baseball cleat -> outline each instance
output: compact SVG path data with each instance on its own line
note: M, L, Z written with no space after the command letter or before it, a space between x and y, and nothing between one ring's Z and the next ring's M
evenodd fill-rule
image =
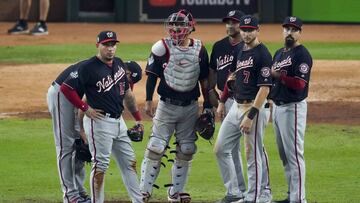
M143 197L143 201L144 203L148 203L151 196L149 192L144 192L142 193Z
M43 35L47 35L49 34L46 24L41 24L39 21L30 32L31 35L35 35L38 36Z
M27 23L21 23L19 20L12 28L8 30L8 34L14 35L19 34L25 34L29 33L29 29L28 28Z

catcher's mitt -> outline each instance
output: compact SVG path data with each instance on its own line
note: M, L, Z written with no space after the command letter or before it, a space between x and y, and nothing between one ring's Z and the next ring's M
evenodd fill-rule
M215 129L215 120L214 115L212 112L206 111L202 113L198 119L195 126L195 132L206 140L210 140L213 137Z
M137 124L132 127L133 128L128 129L127 133L130 139L135 142L141 142L143 138L144 130L144 126L141 124Z
M92 156L89 150L89 145L84 143L82 140L83 139L76 139L75 142L75 148L76 152L75 157L77 160L84 161L90 163L91 161Z

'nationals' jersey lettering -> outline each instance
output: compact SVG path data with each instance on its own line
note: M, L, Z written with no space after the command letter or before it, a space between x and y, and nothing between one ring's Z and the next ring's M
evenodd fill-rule
M278 70L282 68L282 67L291 66L292 64L292 60L291 56L288 56L286 59L276 62L273 64L274 70Z
M225 54L225 56L218 56L220 57L216 59L217 61L217 70L221 70L230 65L231 65L234 58L234 56Z
M254 63L254 61L252 57L251 55L248 59L240 61L238 59L237 64L236 70L239 70L245 68L249 68L253 67Z
M111 75L109 75L105 78L102 78L102 80L97 82L96 81L96 85L99 89L98 88L97 92L106 92L110 90L114 84L115 84L125 75L125 71L119 67L118 66L119 70L114 74L114 80Z

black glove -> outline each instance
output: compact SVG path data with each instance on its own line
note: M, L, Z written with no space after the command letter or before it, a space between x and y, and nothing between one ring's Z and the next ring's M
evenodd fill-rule
M135 142L141 142L143 139L144 130L144 126L141 124L137 124L132 127L133 128L128 129L127 133L130 139Z
M204 111L200 116L197 121L195 125L195 129L196 133L202 137L206 140L208 140L212 139L214 134L215 128L215 121L214 114L210 111Z
M89 145L84 143L82 140L83 139L76 139L75 142L75 148L76 152L75 157L77 160L84 161L88 163L92 162L91 161L92 156L89 150Z

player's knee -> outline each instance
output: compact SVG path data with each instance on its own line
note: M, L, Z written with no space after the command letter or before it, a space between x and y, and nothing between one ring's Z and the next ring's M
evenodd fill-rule
M162 157L166 149L167 144L166 141L155 137L151 137L146 149L145 156L150 159L155 160L160 160Z
M195 143L182 143L177 146L177 151L176 156L178 159L188 161L192 160L193 156L196 152L197 151L197 147Z

